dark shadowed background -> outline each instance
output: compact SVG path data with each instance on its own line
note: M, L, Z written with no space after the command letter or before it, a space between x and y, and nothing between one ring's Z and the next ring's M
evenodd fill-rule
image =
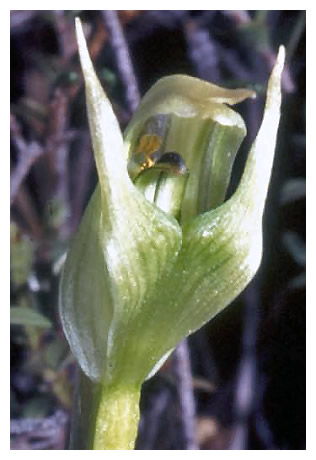
M96 182L96 175L88 130L82 81L74 33L74 16L79 15L83 21L90 51L99 76L124 129L135 106L135 96L130 90L135 82L142 96L159 77L175 73L192 75L228 87L246 87L257 90L258 99L239 104L236 109L244 116L248 129L248 135L237 158L229 194L233 191L240 176L248 148L256 133L261 120L267 81L279 44L285 44L287 51L287 63L283 81L283 103L276 155L264 220L264 250L262 266L252 283L236 301L210 323L188 339L195 406L195 443L201 449L305 449L305 88L305 11L118 11L118 18L126 39L134 70L134 75L124 74L120 65L121 48L115 42L109 16L101 11L11 11L11 360L11 449L65 449L69 426L69 417L76 366L63 335L58 315L58 281L65 253ZM179 402L179 377L172 357L156 376L144 385L141 404L142 413L137 449L186 449L185 411Z

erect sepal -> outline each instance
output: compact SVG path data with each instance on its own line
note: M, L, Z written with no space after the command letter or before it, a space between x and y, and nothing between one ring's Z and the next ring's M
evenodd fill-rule
M163 273L168 272L181 246L181 230L176 220L148 202L132 183L127 173L127 160L124 154L125 150L117 121L109 101L105 95L97 78L90 60L79 21L77 19L76 26L80 55L86 88L89 123L99 179L99 184L89 204L68 254L61 281L60 296L60 312L66 336L75 355L85 373L91 378L97 380L111 379L113 365L107 356L113 354L112 346L117 327L122 332L138 314L144 299L152 292Z

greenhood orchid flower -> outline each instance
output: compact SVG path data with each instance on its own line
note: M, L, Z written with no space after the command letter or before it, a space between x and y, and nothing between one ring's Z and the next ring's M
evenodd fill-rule
M95 434L92 443L95 449L112 448L132 448L134 441L119 440L118 427L111 429L109 419L114 417L111 407L121 407L137 427L139 390L143 382L156 371L181 340L198 329L233 301L255 275L262 257L262 218L273 160L281 103L280 81L284 60L284 50L282 46L268 85L266 106L261 127L249 154L240 184L230 199L224 202L234 159L247 130L241 116L228 107L255 95L246 89L228 90L194 78L181 75L166 77L157 82L142 100L123 137L117 119L93 69L79 21L77 21L77 37L86 90L88 117L99 181L68 253L61 281L60 296L60 314L66 336L84 374L102 388L97 410Z

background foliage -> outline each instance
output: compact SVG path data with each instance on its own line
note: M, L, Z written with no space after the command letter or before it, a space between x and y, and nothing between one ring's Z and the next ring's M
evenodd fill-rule
M200 331L189 338L194 393L196 405L196 439L200 449L305 449L305 11L119 11L118 15L128 44L141 95L160 77L174 73L186 73L229 87L248 87L257 90L258 100L241 103L238 108L246 120L248 135L236 162L230 194L238 180L246 153L260 123L267 80L279 43L287 47L287 66L283 82L284 100L276 159L264 221L264 259L258 274L247 290L226 310ZM76 367L62 332L57 309L58 280L65 252L96 182L96 176L87 124L83 87L74 34L74 17L79 14L85 24L90 50L103 85L124 129L131 115L131 105L126 94L126 84L117 64L118 50L109 36L103 11L11 11L11 425L11 449L65 449ZM174 362L171 358L159 373L144 386L138 449L186 449L177 394L177 379Z

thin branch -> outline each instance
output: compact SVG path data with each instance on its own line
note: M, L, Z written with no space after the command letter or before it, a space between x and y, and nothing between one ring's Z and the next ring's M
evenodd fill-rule
M43 226L41 221L33 199L31 198L30 193L27 187L22 183L16 196L14 202L16 209L19 214L23 216L23 220L26 224L26 229L24 230L29 233L31 238L38 240L43 236ZM12 219L18 223L19 223L19 219L15 219L15 211L12 214Z
M13 115L11 115L11 122L10 126L13 142L15 143L18 153L18 162L11 174L10 187L10 205L12 205L16 198L18 192L24 180L29 173L31 168L38 158L46 154L50 151L58 149L62 145L71 141L77 133L75 131L61 132L54 138L54 142L51 142L51 137L45 146L42 146L35 141L27 143L22 134L19 124Z
M250 15L247 11L237 10L232 10L226 11L226 10L222 12L226 16L234 23L236 27L241 27L246 26L252 23L255 19L253 20ZM268 41L265 46L261 46L257 47L257 50L266 63L270 72L272 69L276 59L277 55ZM282 77L282 89L287 93L291 93L295 91L295 85L293 81L292 75L288 66L286 62ZM262 13L267 13L265 12L259 12Z
M46 418L28 419L11 420L10 425L11 449L15 450L54 449L65 449L66 433L66 429L68 422L68 417L64 411L58 410L51 416Z
M115 53L117 62L118 68L126 90L126 98L131 112L135 111L139 103L140 95L132 63L130 57L126 40L116 11L106 10L102 12L104 20L109 32L111 44Z
M53 13L55 21L55 26L57 30L57 35L60 47L61 60L66 68L68 63L77 50L77 45L74 32L72 27L70 27L69 20L67 20L66 11L62 10L57 10Z
M63 411L59 410L53 415L47 418L30 418L14 420L14 419L10 421L10 435L19 435L29 433L33 434L41 432L45 432L50 431L56 429L60 425L65 425L68 419L66 415Z
M216 82L220 81L220 75L218 63L218 55L216 45L207 27L203 26L197 20L192 20L185 23L184 28L186 39L188 46L188 52L193 63L196 69L197 74L199 77L209 81Z
M59 88L55 90L53 101L50 106L50 122L48 126L48 132L46 144L47 154L51 161L53 173L55 177L54 190L54 196L62 205L64 209L64 218L60 227L59 230L62 237L68 237L70 230L67 218L70 214L69 189L69 170L68 165L69 143L65 138L66 133L68 133L68 111L69 99L65 91ZM60 142L60 139L64 139L64 142ZM70 141L73 136L70 136Z
M17 148L18 152L18 161L17 165L11 175L10 188L10 206L14 201L23 181L28 174L33 164L44 152L44 150L37 142L33 141L29 143L26 143L23 137L19 126L15 118L16 117L11 116L11 132L14 136L12 138Z
M11 205L14 201L21 185L23 181L28 174L33 164L43 153L43 149L35 142L31 142L23 152L20 152L19 159L18 163L11 176L10 189L10 203Z
M152 450L158 435L160 424L162 420L163 415L170 402L170 393L167 388L163 388L153 399L151 408L148 415L146 422L147 427L146 430L142 447L142 450Z
M193 389L193 382L191 369L189 349L187 340L184 340L179 344L174 353L176 375L177 373L179 399L182 415L183 430L186 450L198 450L199 448L196 442L195 436L196 432L195 409L195 403Z
M242 346L242 354L237 379L235 401L235 413L236 423L234 428L234 432L230 446L230 450L244 450L248 448L248 429L249 419L255 408L255 392L256 376L257 360L256 353L257 333L259 318L259 313L260 309L259 304L260 301L258 291L258 287L254 283L249 286L245 292L244 297L245 304L244 309Z

